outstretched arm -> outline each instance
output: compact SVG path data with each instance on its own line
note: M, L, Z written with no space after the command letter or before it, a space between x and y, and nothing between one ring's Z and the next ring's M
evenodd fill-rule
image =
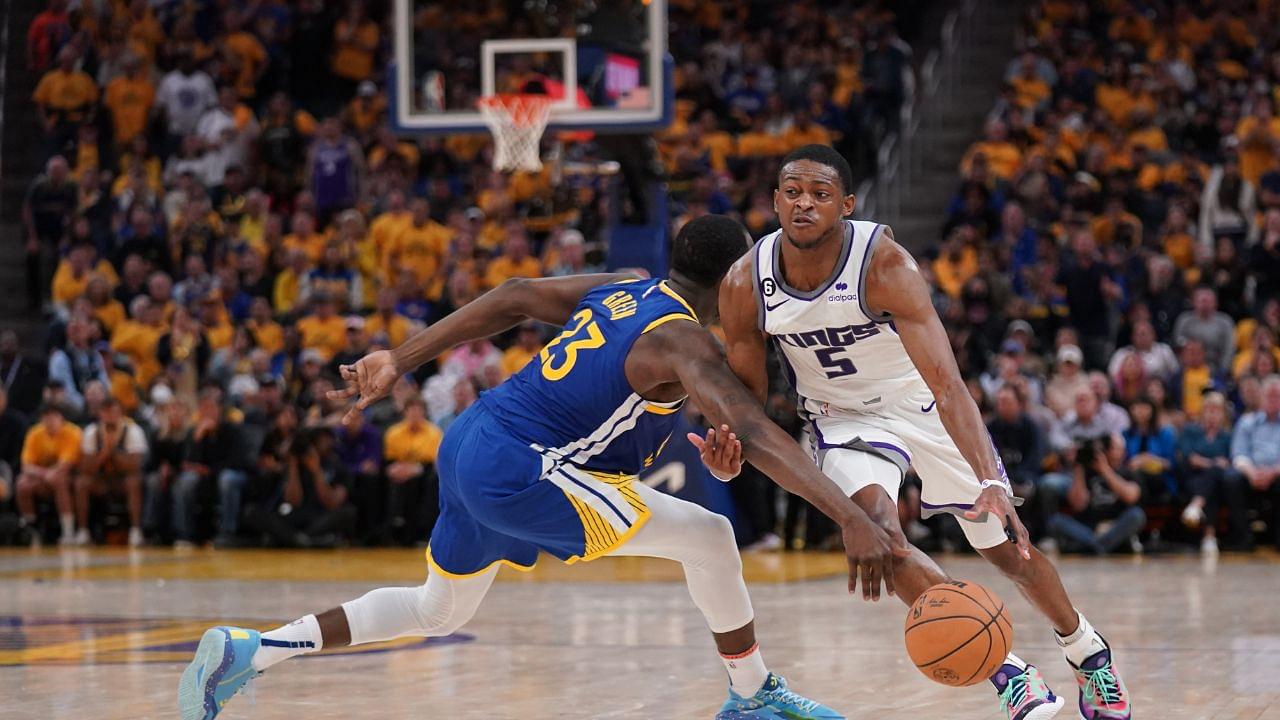
M360 398L347 414L360 411L389 392L398 378L458 344L500 333L529 318L562 326L584 294L594 287L631 278L621 274L590 274L556 278L534 279L510 279L436 323L416 333L394 350L371 353L353 364L340 366L340 373L349 386L329 393L331 399Z
M722 282L719 299L719 311L724 332L728 364L732 371L762 404L766 401L769 388L766 366L766 348L765 335L759 327L759 308L754 286L754 252L749 252L736 262Z
M713 425L734 427L745 458L785 489L806 499L841 527L850 569L849 592L853 592L861 572L864 598L879 599L881 577L889 594L893 594L892 557L907 554L906 540L898 531L893 537L875 523L830 480L822 474L794 440L766 416L760 404L729 369L709 332L693 323L675 321L637 339L627 360L627 374L634 387L652 387L679 381L691 399Z
M883 240L875 250L866 281L866 301L873 311L889 314L908 354L936 399L939 416L946 430L980 481L993 483L984 488L973 508L965 515L973 521L988 512L995 513L1016 536L1016 542L1023 557L1029 557L1029 537L1016 515L1011 500L1012 494L979 410L968 391L951 350L950 342L932 304L929 290L911 254L895 242L891 230L886 226Z

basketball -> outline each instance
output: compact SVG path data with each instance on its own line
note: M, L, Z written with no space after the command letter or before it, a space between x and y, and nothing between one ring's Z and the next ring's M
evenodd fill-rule
M908 655L919 670L933 681L949 686L968 686L982 682L994 674L1010 651L1013 634L1008 610L1001 599L981 585L962 581L949 581L929 588L918 597L909 610L905 625L905 641Z

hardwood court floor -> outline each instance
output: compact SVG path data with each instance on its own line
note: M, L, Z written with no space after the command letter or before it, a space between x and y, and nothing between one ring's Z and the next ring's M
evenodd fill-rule
M303 658L280 665L256 682L256 697L233 699L221 719L363 718L496 719L591 718L662 719L711 718L723 698L725 679L702 620L688 599L677 565L663 561L608 558L567 568L545 559L528 575L505 570L472 623L448 640L401 642L369 652ZM265 628L339 603L380 585L421 583L426 569L417 550L292 553L262 551L72 550L0 551L0 719L172 718L177 678L203 628L224 619ZM1059 565L1078 605L1114 644L1139 717L1154 720L1280 720L1280 560L1273 554L1225 557L1211 565L1194 558L1062 560ZM745 558L765 659L798 689L858 719L1002 719L989 686L955 690L932 684L907 663L901 639L904 608L897 600L872 605L844 593L840 556L764 554ZM987 584L1006 599L1013 611L1016 652L1043 667L1050 682L1070 703L1059 719L1074 718L1075 684L1043 621L982 560L951 556L942 563L953 575Z

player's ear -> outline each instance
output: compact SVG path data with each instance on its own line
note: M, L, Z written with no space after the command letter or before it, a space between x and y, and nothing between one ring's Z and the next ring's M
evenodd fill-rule
M778 212L778 202L779 188L774 188L772 195L772 201L773 211L776 215Z
M842 205L843 217L848 217L852 215L856 207L856 196L853 194L847 194L843 199Z

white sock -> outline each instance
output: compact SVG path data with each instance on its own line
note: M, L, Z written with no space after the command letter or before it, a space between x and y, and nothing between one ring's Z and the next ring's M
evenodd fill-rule
M768 676L758 642L742 654L728 655L721 654L721 658L729 675L731 687L738 695L745 697L754 696L764 684Z
M64 536L71 536L74 532L75 528L74 515L70 514L62 514L60 518L61 531Z
M1027 667L1027 663L1011 652L1010 652L1005 659L1004 664L1011 665L1021 670L1025 670Z
M261 672L277 663L300 654L320 651L323 647L322 635L315 615L308 615L276 629L261 634L261 646L252 658L252 665L255 670Z
M1055 639L1069 662L1078 668L1089 657L1108 648L1104 640L1094 629L1083 615L1077 611L1079 625L1076 631L1065 637L1054 632Z
M1027 663L1012 653L1009 653L1000 667L989 680L994 684L998 690L1003 691L1011 676L1005 669L1006 665L1014 667L1019 671L1025 671L1027 667Z

